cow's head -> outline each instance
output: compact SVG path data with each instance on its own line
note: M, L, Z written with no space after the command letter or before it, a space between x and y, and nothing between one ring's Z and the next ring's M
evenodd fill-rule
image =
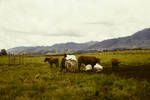
M67 54L64 54L64 57L67 57Z
M50 58L46 58L45 57L44 62L47 62L49 59Z

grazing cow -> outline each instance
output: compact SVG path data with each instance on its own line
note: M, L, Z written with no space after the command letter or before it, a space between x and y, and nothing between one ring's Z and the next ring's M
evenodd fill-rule
M77 61L76 60L72 60L70 59L65 61L65 66L66 70L72 72L76 72L77 66Z
M77 59L75 55L66 55L66 60L73 60L77 61Z
M99 72L103 70L103 66L99 65L101 64L96 63L96 65L94 65L94 71ZM93 65L89 64L85 66L85 71L89 71L87 72L92 71L92 66Z
M92 67L92 71L94 68L94 64L95 66L97 62L98 63L100 64L100 59L95 57L87 56L80 56L78 59L78 70L80 71L81 64L88 65L89 63Z
M48 57L50 58L46 58L45 57L44 62L48 62L50 65L51 67L54 63L56 67L59 66L59 59L58 58Z
M75 72L77 65L77 60L75 56L76 55L66 55L66 53L62 59L61 64L61 72L63 69L67 69L65 70L68 71Z

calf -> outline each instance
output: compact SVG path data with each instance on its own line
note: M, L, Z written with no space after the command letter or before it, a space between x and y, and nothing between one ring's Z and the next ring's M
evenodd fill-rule
M54 63L56 67L59 66L59 60L60 59L51 57L47 58L47 56L44 60L44 62L48 62L50 65L51 67Z

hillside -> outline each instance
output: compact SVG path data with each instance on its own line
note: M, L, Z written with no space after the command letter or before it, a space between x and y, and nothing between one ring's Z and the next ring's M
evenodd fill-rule
M130 36L126 37L119 38L106 40L102 41L103 42L92 41L84 43L77 43L71 42L65 43L55 44L51 46L44 46L28 47L19 47L8 49L7 51L11 53L19 54L23 53L34 54L39 54L54 53L58 52L57 53L71 52L75 52L79 51L82 52L86 52L90 50L101 50L105 49L110 50L121 48L120 49L128 48L126 49L133 48L150 48L150 28L148 28L143 30L142 30Z
M55 44L51 46L43 46L27 47L18 47L12 48L7 50L7 52L17 54L42 54L53 53L57 53L55 52L59 53L70 52L75 52L80 50L84 50L91 46L93 46L91 45L98 43L95 41L89 41L91 42L81 43L77 43L71 42L65 43Z
M150 28L146 28L148 29L145 29L141 31L137 32L134 34L130 36L126 37L119 38L113 39L105 40L101 42L99 42L95 44L88 48L91 49L110 49L108 50L119 48L150 48Z

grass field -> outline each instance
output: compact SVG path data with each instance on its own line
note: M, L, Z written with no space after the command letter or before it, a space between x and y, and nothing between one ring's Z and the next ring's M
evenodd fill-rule
M150 100L150 51L123 51L121 52L115 52L95 53L79 54L76 56L84 55L95 56L101 58L101 63L104 67L104 70L100 73L92 73L82 72L72 73L66 72L68 73L60 72L58 68L50 68L48 64L43 62L45 56L37 56L33 57L31 56L25 57L25 65L15 65L8 66L8 57L4 56L0 56L0 100L77 100L75 99L82 100ZM111 71L111 59L116 58L121 61L120 68L118 71Z

